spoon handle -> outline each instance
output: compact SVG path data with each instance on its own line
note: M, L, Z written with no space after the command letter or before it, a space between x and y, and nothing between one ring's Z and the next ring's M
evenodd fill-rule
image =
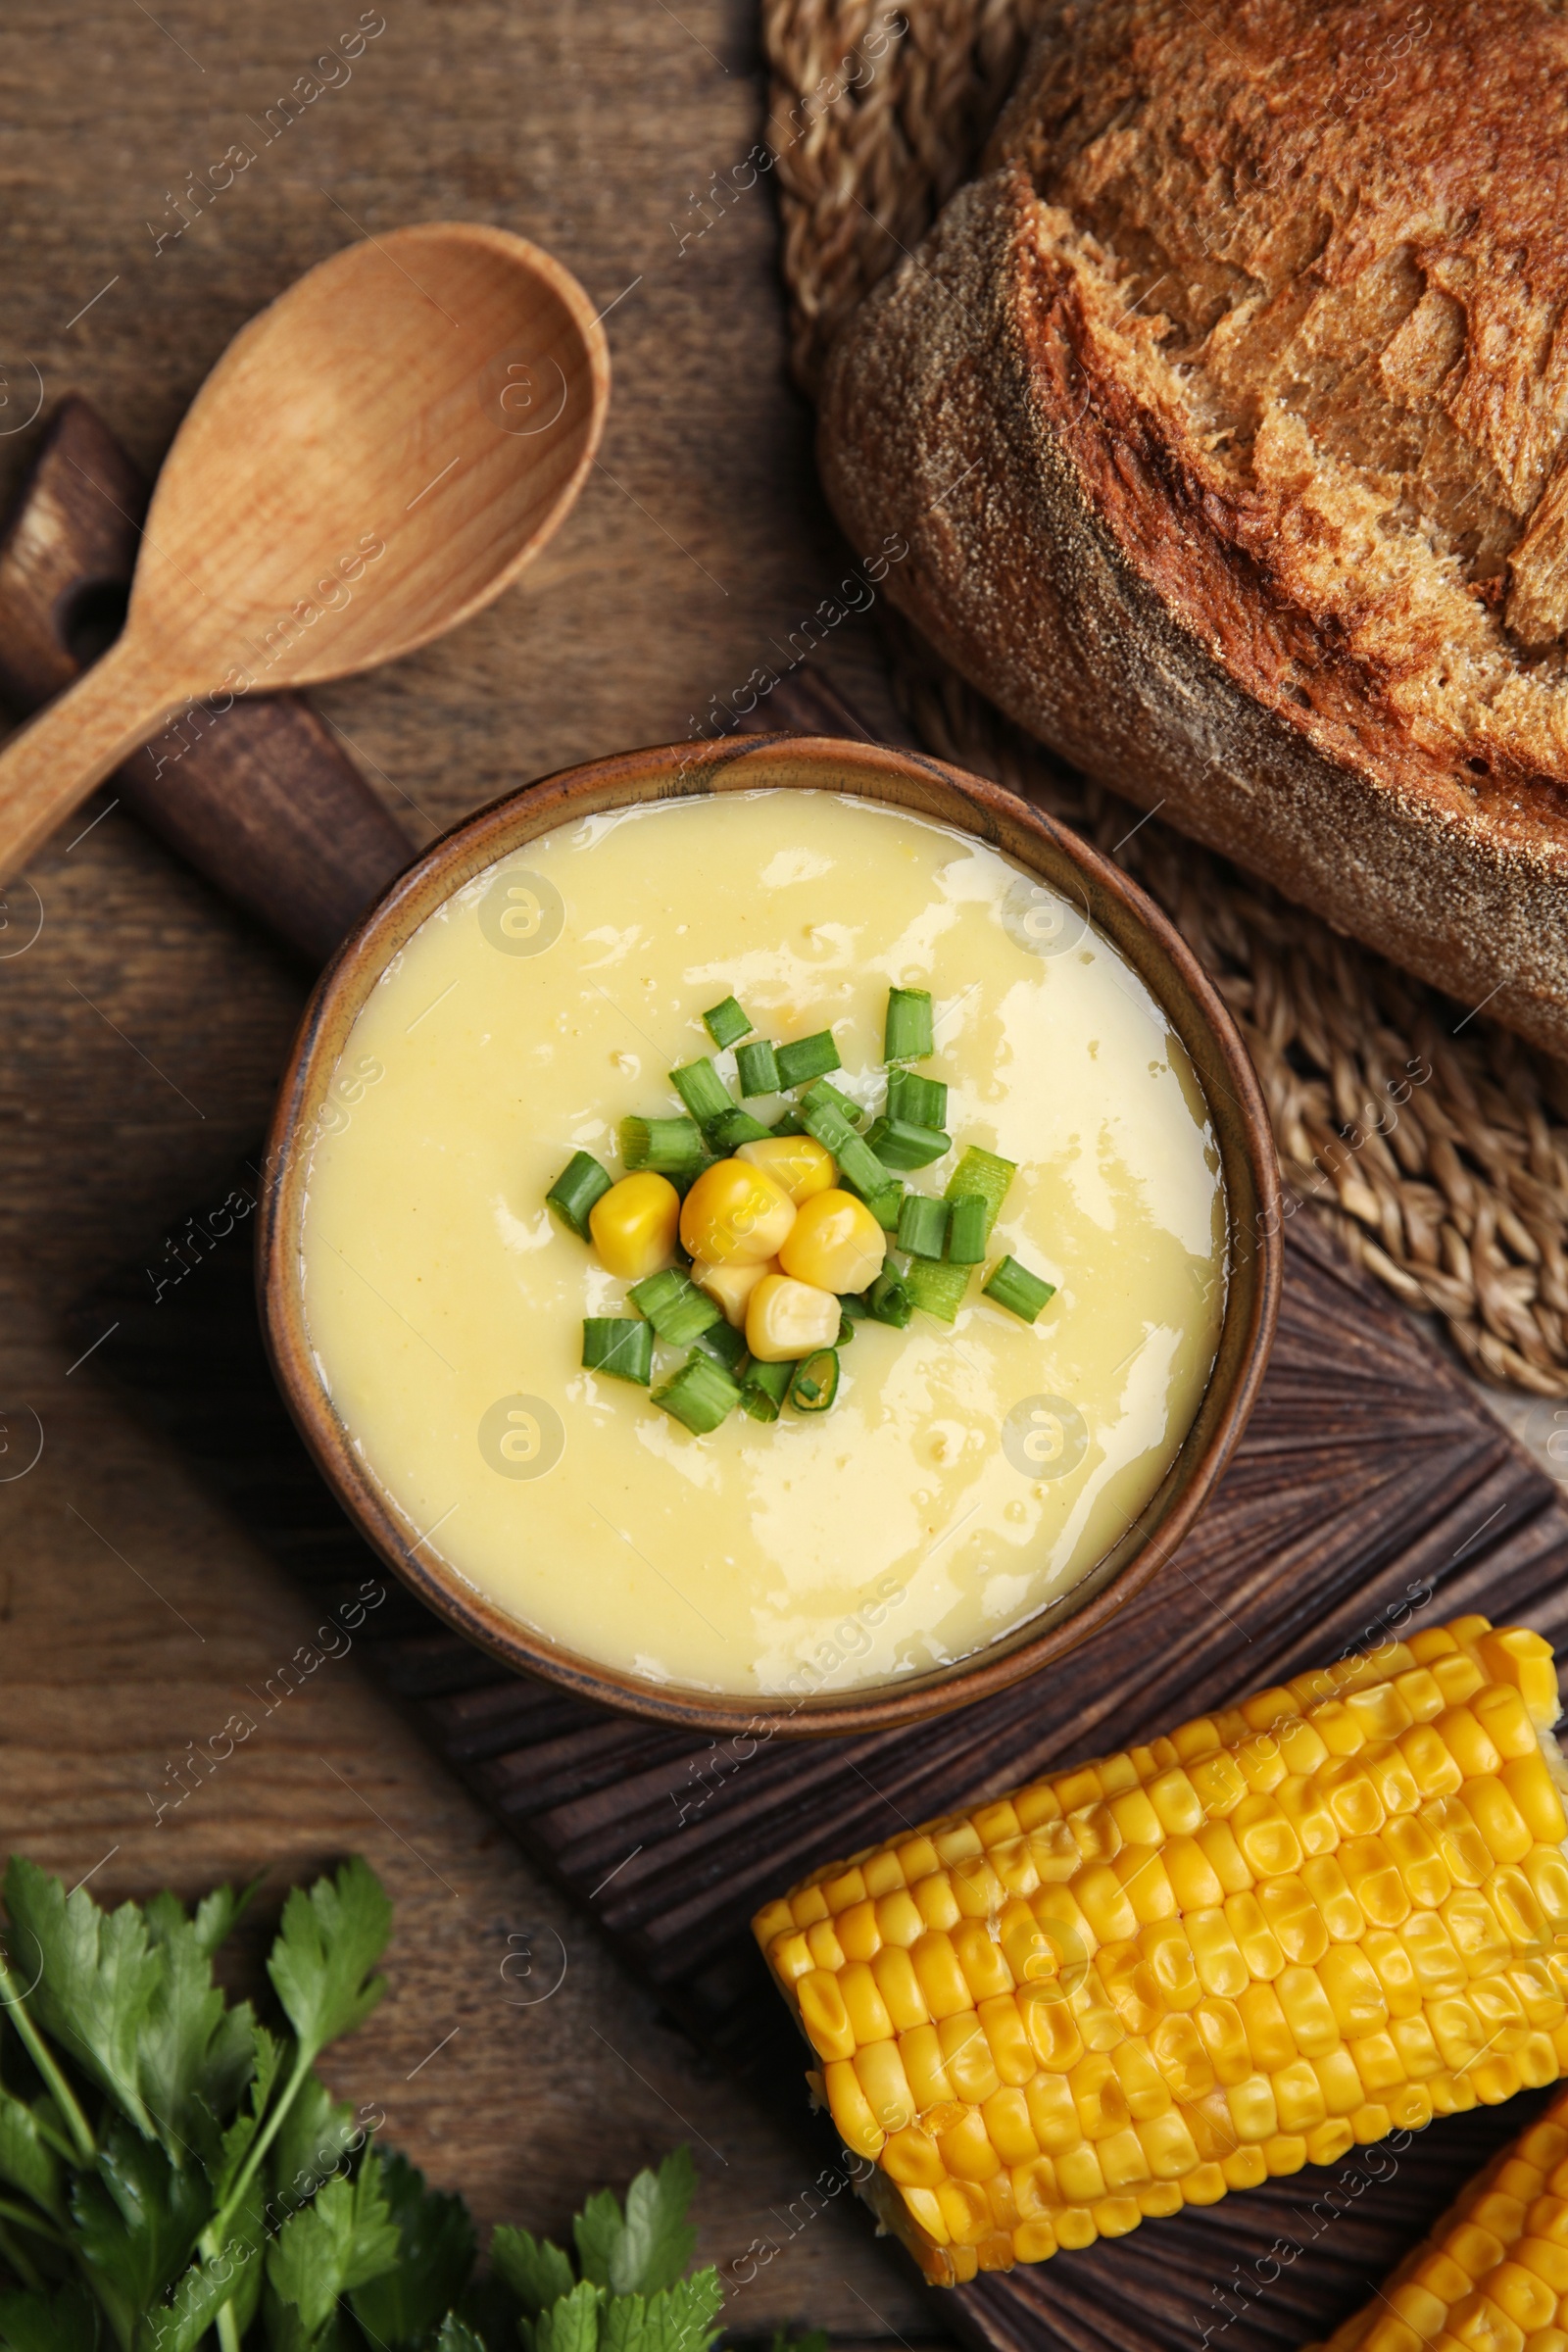
M128 632L64 695L14 735L0 754L0 883L12 876L48 838L63 818L188 699L185 691L153 674Z

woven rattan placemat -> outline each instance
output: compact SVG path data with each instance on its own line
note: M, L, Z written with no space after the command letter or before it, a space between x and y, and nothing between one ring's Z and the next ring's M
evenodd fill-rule
M1466 1364L1484 1380L1547 1396L1568 1396L1568 1070L1486 1020L1484 1010L1453 1004L1063 763L1022 735L895 617L890 633L896 681L912 721L931 751L1014 788L1067 820L1115 858L1163 906L1215 978L1239 1021L1261 1075L1287 1181L1309 1213L1327 1219L1353 1256L1405 1303L1441 1317ZM967 172L1014 76L1041 0L762 0L763 36L771 74L770 134L780 200L795 372L810 394L831 337L865 292L913 246Z

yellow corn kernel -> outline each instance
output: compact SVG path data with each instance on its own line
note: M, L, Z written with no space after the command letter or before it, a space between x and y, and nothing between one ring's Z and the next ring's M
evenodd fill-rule
M1422 2006L1422 1992L1409 1951L1396 1934L1387 1931L1377 1931L1368 1935L1359 1948L1376 1972L1391 2018L1418 2015Z
M1434 1661L1432 1669L1448 1705L1464 1703L1485 1683L1484 1673L1475 1660L1462 1651Z
M621 1178L597 1200L588 1213L590 1233L602 1263L611 1274L628 1281L637 1281L672 1264L681 1211L680 1198L666 1177L652 1171L641 1171Z
M1275 1800L1295 1831L1305 1856L1332 1854L1341 1840L1341 1833L1333 1814L1318 1788L1314 1770L1313 1775L1294 1774L1280 1784L1274 1793Z
M1515 1865L1499 1865L1480 1890L1492 1909L1502 1932L1510 1943L1522 1949L1544 1950L1550 1942L1545 1921L1524 1871Z
M1298 1871L1304 1856L1299 1838L1288 1816L1271 1795L1253 1792L1241 1801L1230 1816L1230 1826L1247 1864L1257 1879L1276 1878Z
M847 2147L872 2160L879 2156L887 2135L877 2121L853 2064L846 2060L828 2062L823 2071L824 2085L834 2124Z
M718 1305L731 1329L744 1330L747 1312L753 1293L763 1278L779 1271L777 1258L747 1262L736 1260L724 1265L710 1265L694 1259L689 1273L692 1282Z
M1167 2112L1172 2104L1171 2093L1143 2038L1128 2037L1109 2053L1131 2117L1135 2123L1151 2120Z
M1544 1730L1557 1722L1561 1707L1551 1645L1539 1635L1519 1627L1488 1633L1478 1643L1478 1655L1486 1672L1499 1683L1509 1683L1519 1690L1533 1721Z
M775 1257L794 1225L797 1213L792 1200L764 1171L735 1157L714 1162L696 1179L681 1205L678 1233L690 1256L719 1266L733 1261L754 1262Z
M1203 1992L1190 1940L1180 1921L1170 1920L1142 1929L1138 1937L1139 1946L1164 2003L1173 2010L1186 2011L1197 2005Z
M849 1958L866 1961L873 1959L880 1947L881 1939L873 1904L864 1896L842 1907L833 1902L831 1889L825 1889L835 1913L834 1927L843 1950Z
M882 1946L870 1963L877 1989L895 2029L901 2034L929 2021L929 2013L907 1949L896 1944Z
M1281 2131L1294 2133L1309 2133L1324 2122L1327 2111L1322 2089L1309 2059L1300 2057L1274 2071L1272 2079Z
M1492 1855L1499 1862L1518 1862L1535 1842L1528 1827L1500 1779L1479 1779L1465 1783L1454 1802L1468 1811Z
M1002 2161L991 2141L984 2118L977 2105L940 2135L938 2147L948 2171L957 2180L966 2182L981 2182L1002 2171Z
M1347 1703L1370 1740L1388 1741L1396 1739L1400 1732L1410 1727L1413 1719L1394 1682L1390 1680L1359 1689L1348 1695Z
M1338 2117L1352 2117L1364 2103L1365 2095L1348 2048L1343 2045L1322 2056L1310 2060L1324 2095L1328 2116L1331 2121Z
M1365 1743L1366 1734L1348 1706L1340 1698L1330 1698L1308 1708L1305 1718L1334 1757L1352 1757Z
M1192 2013L1218 2084L1227 2089L1246 2081L1254 2070L1241 2014L1236 2004L1225 1998L1212 1998L1201 2001Z
M880 2158L882 2169L902 2187L934 2188L946 2176L940 2152L929 2134L914 2125L889 2134Z
M1321 1914L1331 1942L1359 1942L1365 1932L1365 1923L1337 1856L1318 1856L1304 1862L1298 1877Z
M939 2021L972 2010L975 2001L949 1934L930 1929L910 1948L910 1956L918 1983L932 2018Z
M1349 2044L1349 2053L1368 2099L1377 2099L1403 2086L1407 2077L1397 2047L1389 2031L1367 2034Z
M1452 1794L1462 1784L1463 1775L1457 1762L1431 1721L1420 1723L1399 1737L1398 1747L1415 1781L1423 1800Z
M1444 1862L1457 1886L1471 1887L1481 1885L1494 1867L1494 1859L1472 1815L1456 1797L1433 1800L1423 1806L1421 1817L1436 1837Z
M1195 1841L1208 1860L1227 1894L1250 1890L1255 1879L1241 1852L1229 1824L1223 1821L1207 1822L1198 1833Z
M1012 2231L1012 2248L1015 2259L1020 2262L1031 2263L1047 2259L1057 2251L1059 2242L1054 2230L1049 2220L1023 2222Z
M783 1271L801 1281L837 1294L858 1293L867 1288L881 1270L887 1248L887 1234L863 1202L846 1191L831 1189L808 1195L798 1209L792 1226L777 1251Z
M1507 1684L1494 1682L1478 1691L1470 1703L1471 1711L1503 1760L1540 1754L1539 1737L1520 1690Z
M1223 1908L1209 1908L1188 1914L1183 1922L1191 1945L1200 1980L1206 1992L1235 1998L1250 1983L1251 1974Z
M1063 2073L1078 2061L1084 2046L1080 2029L1067 1997L1058 1987L1044 1984L1029 1988L1028 1997L1020 2003L1020 2015L1037 2060L1048 2075Z
M862 1872L867 1896L876 1899L905 1890L904 1875L896 1854L885 1848L866 1859Z
M1029 1832L1060 1817L1059 1803L1049 1781L1030 1785L1017 1792L1012 1800L1021 1828Z
M925 1924L913 1899L906 1888L901 1888L879 1896L876 1901L877 1924L884 1945L893 1944L907 1947L924 1932Z
M1297 2049L1307 2059L1321 2057L1339 2046L1341 2034L1334 2009L1317 1972L1301 1965L1286 1967L1274 1984Z
M1426 1995L1440 1995L1460 1990L1469 1974L1440 1913L1416 1913L1398 1931L1399 1939L1411 1957L1418 1983Z
M1250 1984L1239 1996L1237 2007L1244 2029L1252 2065L1270 2076L1297 2059L1298 2051L1274 1985L1260 1983Z
M765 1954L778 1936L789 1935L795 1927L794 1915L787 1898L779 1898L764 1905L757 1914L753 1923L754 1935Z
M1413 1666L1394 1678L1395 1684L1412 1720L1417 1723L1428 1723L1443 1709L1444 1701L1442 1690L1435 1678L1425 1666Z
M791 1137L773 1136L739 1145L734 1157L760 1169L798 1207L809 1198L825 1192L836 1183L837 1166L830 1152L812 1138L804 1135Z
M894 2037L894 2026L866 1962L849 1960L838 1974L838 1984L850 2024L858 2045Z
M951 1877L945 1870L937 1869L913 1883L910 1890L918 1912L928 1928L936 1930L948 1930L956 1925L961 1914L954 1892Z
M985 1925L979 1919L963 1919L952 1933L952 1944L974 2001L1011 1991L1012 1980L1005 1956L1000 1944L992 1939Z
M1314 1776L1314 1785L1326 1802L1344 1838L1372 1834L1381 1829L1388 1813L1363 1756L1337 1755Z
M815 1966L835 1973L844 1966L845 1954L838 1938L836 1926L829 1917L812 1923L806 1933L806 1940Z
M1328 1945L1329 1938L1322 1915L1298 1875L1261 1883L1256 1895L1266 1921L1288 1961L1314 1964Z
M1558 1845L1568 1833L1562 1801L1545 1760L1537 1746L1525 1755L1508 1758L1502 1766L1499 1778L1534 1839L1545 1845Z
M1176 1898L1179 1914L1221 1905L1227 1891L1208 1857L1193 1838L1184 1835L1173 1835L1161 1850L1162 1860Z
M836 1975L817 1967L802 1978L796 1991L803 2024L816 2053L826 2060L849 2060L858 2044Z
M1120 1851L1124 1840L1113 1814L1102 1798L1091 1803L1075 1808L1066 1815L1067 1824L1073 1835L1081 1860L1110 1860Z
M877 2124L886 2133L902 2132L913 2124L917 2110L896 2042L880 2041L858 2050L853 2062L859 2082Z
M1274 1980L1286 1965L1285 1955L1270 1929L1260 1904L1252 1892L1229 1895L1224 1907L1225 1917L1235 1936L1250 1976L1262 1980Z
M1209 1819L1225 1818L1249 1793L1248 1783L1228 1751L1222 1749L1192 1761L1187 1766L1190 1780Z
M1036 2071L1036 2059L1016 2002L1010 1992L979 2001L976 2013L987 2039L998 2074L1004 2084L1016 2087L1030 2081Z
M1448 1706L1435 1721L1432 1728L1443 1739L1466 1779L1494 1775L1498 1771L1502 1758L1469 1705Z
M1397 1867L1412 1901L1434 1909L1451 1891L1451 1882L1432 1833L1424 1821L1411 1814L1388 1821L1382 1834L1382 1843Z
M1367 1926L1379 1929L1396 1928L1409 1916L1412 1906L1404 1882L1384 1840L1376 1836L1348 1840L1336 1857Z
M936 2026L944 2066L957 2099L976 2106L1002 2086L984 2031L973 2011L941 2019Z
M941 2045L936 2026L920 2025L901 2032L898 2038L900 2056L920 2115L954 2102L955 2092L943 2062Z
M906 1886L912 1889L917 1882L924 1879L938 1868L938 1858L930 1837L918 1835L903 1841L894 1849Z
M1204 2096L1215 2087L1214 2072L1196 2026L1189 2017L1177 2014L1164 2019L1149 2037L1150 2050L1176 2100L1186 2106Z
M1388 2022L1388 2006L1375 1970L1360 1950L1347 1945L1333 1946L1318 1965L1316 1974L1333 2010L1343 2038L1348 2041L1384 2030Z
M763 1275L748 1300L745 1329L748 1351L760 1361L768 1363L789 1362L835 1345L842 1313L836 1295L781 1273Z
M1163 1772L1149 1784L1146 1791L1151 1804L1167 1836L1189 1836L1201 1825L1204 1818L1203 1804L1186 1772L1178 1766Z
M805 1936L797 1931L792 1930L774 1938L765 1951L768 1961L781 1983L787 1986L795 1984L815 1965Z
M954 1894L961 1915L970 1919L990 1921L1000 1913L1005 1899L1005 1891L989 1856L961 1857L954 1862L951 1873Z

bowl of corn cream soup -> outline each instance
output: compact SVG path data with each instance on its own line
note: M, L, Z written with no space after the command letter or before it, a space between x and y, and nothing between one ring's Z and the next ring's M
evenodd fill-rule
M1014 796L918 756L824 739L757 737L625 755L528 787L456 828L397 881L337 956L312 1001L278 1104L261 1230L262 1311L282 1391L318 1462L368 1540L441 1616L507 1661L616 1708L686 1725L802 1735L912 1721L1036 1672L1102 1623L1168 1559L1230 1455L1261 1378L1278 1298L1280 1209L1275 1155L1251 1064L1219 999L1170 924L1114 866Z

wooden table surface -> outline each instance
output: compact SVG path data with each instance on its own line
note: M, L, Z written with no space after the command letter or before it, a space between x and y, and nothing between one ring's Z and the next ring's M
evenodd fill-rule
M101 795L6 896L0 965L0 1839L111 1898L270 1871L270 1893L353 1847L371 1857L398 1905L389 2001L330 2069L343 2094L383 2105L391 2136L480 2213L560 2230L580 2197L688 2136L699 2164L703 2256L724 2262L764 2238L781 2249L732 2306L738 2331L809 2321L846 2337L935 2337L941 2318L856 2213L837 2207L791 2230L813 2166L666 2027L603 1947L425 1753L348 1656L324 1669L178 1811L154 1818L171 1764L261 1688L312 1630L302 1599L63 1338L62 1314L99 1276L128 1260L156 1267L185 1211L225 1192L230 1161L261 1130L306 980L116 809ZM509 786L577 760L677 735L775 651L841 574L844 558L810 477L808 412L788 387L766 180L721 217L691 201L760 137L760 88L751 9L739 0L271 0L264 11L187 0L14 0L0 56L0 493L10 493L34 445L33 403L80 387L149 470L228 336L292 277L359 232L454 216L502 222L551 247L606 307L616 379L606 445L579 508L521 587L446 644L318 698L416 841ZM501 1972L510 1934L552 1928L568 1955L560 1990L528 2007ZM267 112L355 24L384 26L285 129ZM824 664L875 715L883 706L871 638L843 632ZM255 158L214 201L209 168L237 143Z

